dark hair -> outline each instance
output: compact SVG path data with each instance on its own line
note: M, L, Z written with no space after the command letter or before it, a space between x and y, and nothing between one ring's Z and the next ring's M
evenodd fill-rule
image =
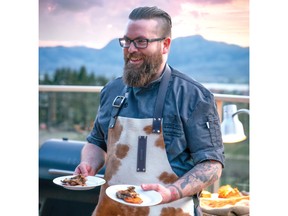
M129 19L133 20L146 19L153 19L157 18L162 21L163 25L162 26L163 35L161 36L170 36L171 38L171 33L172 23L170 15L166 12L154 6L155 7L140 7L136 8L130 13L129 18Z

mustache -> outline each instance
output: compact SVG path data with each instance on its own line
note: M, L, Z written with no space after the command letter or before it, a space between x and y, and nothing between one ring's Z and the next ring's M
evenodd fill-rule
M129 59L134 58L142 58L144 61L146 58L146 56L140 53L128 53L125 57L126 63Z
M127 58L138 57L144 57L144 55L140 53L128 53L127 56Z

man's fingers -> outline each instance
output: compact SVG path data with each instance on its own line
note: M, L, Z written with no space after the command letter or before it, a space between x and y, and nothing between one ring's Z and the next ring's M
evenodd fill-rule
M159 189L159 184L142 184L141 186L143 190L153 190L158 191Z
M171 191L167 188L160 184L142 184L141 186L143 190L148 191L148 190L152 190L156 191L160 193L162 197L163 198L161 203L168 203L171 199Z
M81 174L85 176L89 176L87 175L89 174L86 166L82 164L81 164L77 166L74 172L76 174Z

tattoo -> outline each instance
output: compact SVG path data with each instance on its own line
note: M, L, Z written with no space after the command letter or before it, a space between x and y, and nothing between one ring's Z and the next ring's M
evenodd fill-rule
M221 165L212 161L207 161L197 165L191 170L185 174L182 178L183 182L179 185L182 187L180 188L183 189L188 185L192 185L192 183L197 183L193 186L203 188L208 186L212 184L217 180L218 180L218 175L220 171L221 173Z
M172 187L176 189L178 193L179 197L180 200L183 196L182 192L177 186L173 185L169 185L169 187ZM171 199L172 201L178 199L178 198L174 192L172 190L171 193L171 197L172 195Z

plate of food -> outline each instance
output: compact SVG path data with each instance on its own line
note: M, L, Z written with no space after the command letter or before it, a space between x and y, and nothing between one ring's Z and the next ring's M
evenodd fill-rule
M208 191L203 190L201 194L200 195L200 206L203 208L211 209L224 208L229 208L232 206L239 206L239 205L248 207L249 205L250 196L243 195L238 189L239 188L232 188L231 185L223 185L225 186L221 186L218 190L218 193L211 193Z
M70 190L89 190L102 185L106 182L104 179L94 176L88 176L86 177L80 174L78 175L71 175L54 178L52 182L58 185Z
M139 186L133 185L112 185L106 189L106 193L109 197L115 201L119 202L126 205L142 207L145 206L151 206L159 204L162 200L162 198L161 194L153 190L145 191Z

